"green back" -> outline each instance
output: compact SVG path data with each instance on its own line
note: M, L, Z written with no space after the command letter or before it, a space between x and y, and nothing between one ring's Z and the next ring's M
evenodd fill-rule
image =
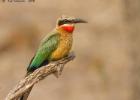
M37 51L33 59L32 59L30 64L28 68L27 69L28 72L31 72L38 68L42 66L42 63L45 63L43 62L49 60L49 57L58 46L60 40L60 36L59 33L54 33L52 34L48 37L47 37L42 40L38 50Z

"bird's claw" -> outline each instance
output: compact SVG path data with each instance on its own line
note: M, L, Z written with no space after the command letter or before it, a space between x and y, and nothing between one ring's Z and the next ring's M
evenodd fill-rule
M54 75L56 78L60 78L59 77L62 73L64 66L65 65L60 65L56 67L58 68L57 69L55 73L54 71Z

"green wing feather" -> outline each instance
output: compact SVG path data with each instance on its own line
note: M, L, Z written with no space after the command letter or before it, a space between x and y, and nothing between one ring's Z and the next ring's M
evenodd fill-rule
M37 50L36 54L31 61L31 62L28 68L27 69L28 72L31 72L40 67L41 67L44 62L44 61L48 61L49 59L49 58L53 52L58 46L60 40L60 36L59 33L54 33L56 34L53 34L48 37L44 39L43 40L40 45L38 50Z

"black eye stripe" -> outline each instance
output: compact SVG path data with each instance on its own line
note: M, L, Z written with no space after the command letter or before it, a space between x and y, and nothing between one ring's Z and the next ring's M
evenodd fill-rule
M66 22L69 20L65 19L62 21Z
M58 24L59 26L64 24L71 23L71 20L65 19L62 20L62 19L58 21Z

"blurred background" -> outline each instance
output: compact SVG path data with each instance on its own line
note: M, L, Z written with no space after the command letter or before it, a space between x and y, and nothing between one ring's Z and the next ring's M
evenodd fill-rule
M55 28L55 24L58 17L65 15L77 17L87 20L90 23L86 24L81 24L77 25L74 34L74 41L73 50L77 56L75 60L67 64L65 68L61 77L57 79L52 75L48 77L35 86L32 91L30 95L29 100L140 100L140 44L140 19L140 1L138 0L71 0L35 0L35 2L2 2L2 0L0 2L0 100L3 100L8 93L24 76L26 72L26 67L27 67L37 48L41 39L49 32Z

